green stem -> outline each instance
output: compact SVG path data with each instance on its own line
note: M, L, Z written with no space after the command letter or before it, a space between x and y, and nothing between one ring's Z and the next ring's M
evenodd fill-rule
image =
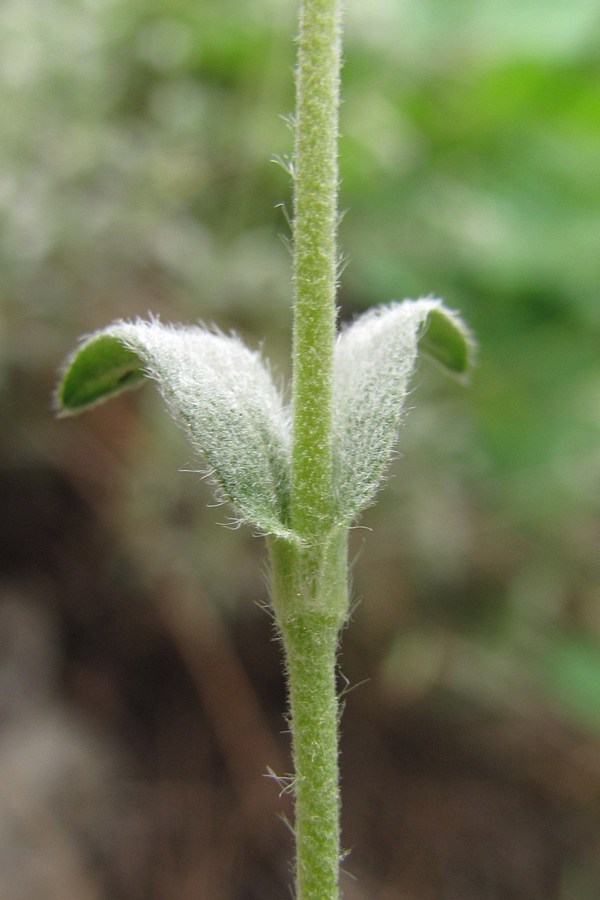
M335 665L337 646L337 631L328 627L328 622L299 619L285 631L290 692L290 710L294 739L295 780L296 884L298 900L337 900L339 860L340 856L338 748L338 714L335 675Z
M335 674L339 632L347 613L347 530L334 529L332 469L332 393L336 314L335 301L337 270L338 180L337 155L341 30L339 0L301 0L297 72L294 159L294 250L293 257L294 295L291 523L296 541L270 540L273 582L273 604L285 648L295 773L294 778L297 900L337 900L340 852L338 748L338 705Z
M294 332L293 365L292 526L300 535L310 538L321 535L331 527L331 435L333 354L336 324L335 296L337 271L338 179L337 155L341 37L339 0L305 0L301 3L297 69L294 160Z
M339 631L347 614L347 532L345 528L323 542L319 551L301 549L289 542L272 539L270 543L274 591L273 602L285 649L289 689L290 719L294 758L295 833L296 837L296 900L337 900L340 856L340 807L338 753L338 731L339 709L335 674Z

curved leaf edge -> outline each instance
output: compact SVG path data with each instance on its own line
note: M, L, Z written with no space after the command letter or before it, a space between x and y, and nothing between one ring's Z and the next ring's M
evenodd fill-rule
M73 416L92 408L132 388L141 386L147 374L139 354L128 346L123 337L117 332L128 323L119 321L108 327L83 337L79 344L65 362L54 398L54 404L59 417Z
M415 301L403 301L427 306L418 340L418 350L440 365L446 373L462 383L467 383L475 362L477 344L472 332L461 317L460 313L445 306L442 300L434 297Z

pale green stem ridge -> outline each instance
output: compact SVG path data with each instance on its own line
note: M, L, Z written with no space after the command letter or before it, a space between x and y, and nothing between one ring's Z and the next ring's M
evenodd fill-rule
M337 154L341 45L340 0L305 0L301 5L297 68L294 161L294 199L293 254L295 298L294 307L292 484L292 528L308 539L324 534L331 525L331 483L332 461L331 439L333 354L336 324L335 294L337 273L338 175Z

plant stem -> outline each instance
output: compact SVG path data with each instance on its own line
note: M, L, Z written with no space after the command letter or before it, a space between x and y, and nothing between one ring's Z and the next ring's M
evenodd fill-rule
M296 887L298 900L337 900L340 847L339 827L338 712L335 673L338 632L327 620L304 619L300 616L285 632L290 693L290 710L293 729L295 772Z
M337 269L338 181L337 155L341 37L339 0L304 0L301 4L296 79L295 141L293 166L294 176L294 335L293 360L292 527L301 535L310 538L324 533L331 525L331 434L333 354L336 324L335 298Z
M338 746L338 703L335 674L339 632L347 614L347 529L334 529L332 469L332 402L333 358L336 328L335 298L337 269L338 180L337 155L341 29L339 0L301 0L297 71L294 159L294 295L291 523L296 541L269 539L272 566L273 605L285 648L295 773L294 778L297 900L337 900L340 856Z
M339 710L335 673L339 632L347 613L347 530L343 529L324 541L319 551L302 549L287 541L270 539L273 579L273 603L285 647L289 692L290 714L295 770L294 779L296 854L296 900L338 900L338 887L340 856L340 805L338 759L338 732Z

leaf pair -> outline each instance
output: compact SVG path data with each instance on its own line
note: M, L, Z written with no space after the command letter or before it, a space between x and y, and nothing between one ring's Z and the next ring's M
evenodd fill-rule
M285 538L293 537L289 524L290 478L290 416L260 355L248 349L238 338L208 331L198 326L165 326L157 321L118 322L86 338L68 361L57 394L58 409L62 415L75 414L139 383L146 376L156 380L174 418L183 424L194 445L208 463L220 492L232 502L240 516L266 533ZM336 346L333 389L334 405L333 442L335 519L339 525L349 524L373 497L390 456L402 418L404 402L419 346L456 374L464 375L469 367L470 335L460 319L435 300L395 303L369 311L341 333Z

